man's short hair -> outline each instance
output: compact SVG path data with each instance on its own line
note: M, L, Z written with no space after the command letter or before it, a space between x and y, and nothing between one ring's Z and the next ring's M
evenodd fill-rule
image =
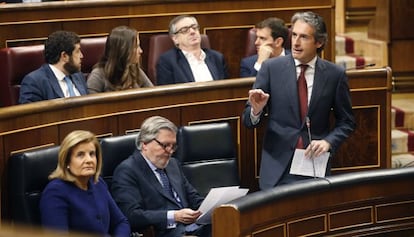
M187 18L191 18L194 22L194 23L198 24L197 20L194 16L188 15L179 15L172 19L169 24L169 34L172 35L176 34L176 33L178 29L176 27L176 23L180 21L182 19Z
M177 129L176 125L166 118L165 118L161 116L153 116L148 118L141 124L140 131L137 137L136 141L138 150L141 150L142 146L142 143L147 143L153 140L157 137L160 130L162 129L166 129L176 134L177 133Z
M44 44L44 53L45 61L50 64L56 64L59 60L62 52L66 52L70 57L75 48L75 45L80 43L80 37L76 33L67 31L56 31L48 36L48 37Z
M289 31L287 27L285 26L285 22L281 19L274 17L270 17L256 24L255 28L259 29L268 28L271 30L271 35L273 39L274 40L280 37L284 40L283 41L282 47L283 47L287 46L285 45L288 40L289 35Z

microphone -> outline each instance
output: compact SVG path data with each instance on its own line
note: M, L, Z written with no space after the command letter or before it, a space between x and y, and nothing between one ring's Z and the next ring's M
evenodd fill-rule
M346 67L347 72L349 70L360 69L368 67L372 67L376 65L375 63L371 63L371 64L360 65L358 66L347 68Z
M310 119L307 115L305 118L305 120L307 128L309 142L309 146L311 146L312 139L311 135L310 126ZM312 161L313 175L315 179L316 177L316 173L314 159L313 155L313 151L311 149L311 153L310 158Z

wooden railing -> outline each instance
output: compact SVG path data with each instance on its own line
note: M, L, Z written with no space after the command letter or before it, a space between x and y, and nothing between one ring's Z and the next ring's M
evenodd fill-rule
M406 168L369 171L351 173L328 177L324 179L316 179L278 187L273 189L250 194L242 198L216 208L213 213L212 220L213 237L277 237L300 236L413 236L414 230L414 167Z

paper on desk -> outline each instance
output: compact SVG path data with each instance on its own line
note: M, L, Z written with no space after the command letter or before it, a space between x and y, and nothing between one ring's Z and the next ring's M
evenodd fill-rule
M306 150L302 149L296 149L293 158L290 171L291 174L316 177L325 177L327 163L329 158L330 153L326 152L319 156L313 158L314 165L312 162L312 159L304 156ZM314 173L313 164L315 167L315 175Z
M200 224L211 224L211 215L214 208L220 205L231 201L235 199L246 195L249 189L238 188L240 186L229 186L227 187L212 188L209 192L200 206L199 209L202 213L195 223Z

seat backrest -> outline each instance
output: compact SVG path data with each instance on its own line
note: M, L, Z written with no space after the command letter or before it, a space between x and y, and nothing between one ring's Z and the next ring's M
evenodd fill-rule
M154 85L156 85L156 67L159 57L165 52L174 47L175 47L173 42L169 34L165 33L161 34L156 34L151 36L149 42L148 58L147 75ZM204 48L210 48L210 43L207 35L202 34L201 37L201 47Z
M7 173L8 171L8 188L11 218L14 222L29 225L40 225L40 215L39 204L41 193L49 182L48 177L56 167L58 159L59 146L54 146L52 147L39 149L12 155L9 159Z
M82 67L81 71L84 73L85 77L86 78L92 70L93 66L98 62L103 55L105 50L106 41L107 37L98 37L94 38L85 38L81 39L81 50L84 56L82 60Z
M254 28L252 28L248 30L246 38L245 50L245 54L244 57L255 55L257 52L255 44L256 38L256 29ZM289 26L289 34L287 39L285 43L285 47L284 48L288 50L291 50L291 29Z
M0 107L9 106L17 104L19 95L20 86L21 82L25 75L38 68L45 62L43 53L44 49L44 45L35 45L31 46L24 46L8 48L4 48L0 49L0 86L1 90L0 97Z
M129 157L133 153L136 148L136 138L139 133L133 133L125 135L110 137L100 139L100 144L101 144L103 164L102 168L101 175L107 184L110 191L111 189L112 179L113 173L115 169L121 162Z
M245 54L244 57L248 57L256 54L257 52L255 44L256 38L256 28L252 28L248 30L246 38L245 50Z
M222 123L213 123L184 126L180 127L177 134L177 141L178 147L175 156L181 162L185 175L192 185L198 190L201 195L205 196L211 188L217 187L232 186L239 185L239 178L238 165L236 153L236 147L233 140L232 129L228 123L224 122Z

